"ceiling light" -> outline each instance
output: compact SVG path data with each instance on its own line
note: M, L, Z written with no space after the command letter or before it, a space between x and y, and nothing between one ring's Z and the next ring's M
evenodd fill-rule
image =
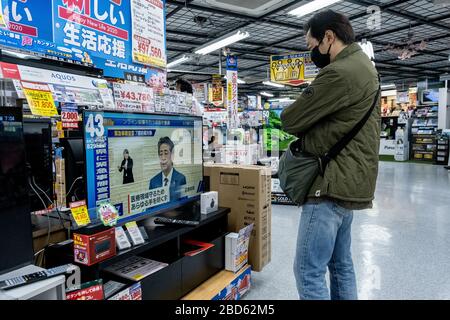
M382 85L381 88L382 90L395 89L396 89L396 85L394 84L389 84L385 85Z
M251 35L247 32L243 32L239 31L238 32L230 36L220 39L220 38L211 43L204 46L196 50L195 53L205 55L212 52L244 39L249 37Z
M275 99L270 99L267 101L272 102L293 102L297 101L289 98L277 98Z
M261 92L260 91L260 95L267 97L274 97L274 95L267 92L263 92L265 91Z
M311 2L310 2L295 9L287 13L289 14L299 16L299 17L307 15L313 12L331 5L340 1L342 0L315 0Z
M171 68L175 66L183 63L184 62L189 60L190 58L189 56L183 55L182 57L178 59L167 64L167 68Z
M368 56L371 61L372 61L375 59L375 55L373 46L371 42L364 39L362 40L364 41L358 43L362 49L364 53Z
M40 58L33 55L20 53L19 52L7 50L4 49L0 51L2 52L2 53L7 55L10 56L16 57L22 59L40 59Z
M280 88L284 88L284 85L268 81L264 81L263 84L269 86Z

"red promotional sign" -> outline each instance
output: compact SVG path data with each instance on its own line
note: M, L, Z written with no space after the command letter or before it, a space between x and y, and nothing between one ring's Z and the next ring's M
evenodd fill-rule
M103 286L102 284L98 284L89 287L71 292L66 294L66 300L102 300L104 299Z

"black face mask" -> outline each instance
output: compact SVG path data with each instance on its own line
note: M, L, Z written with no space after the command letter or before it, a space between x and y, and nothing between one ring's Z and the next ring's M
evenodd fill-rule
M317 67L321 69L325 67L331 63L330 52L331 48L331 44L328 50L327 54L322 54L319 49L319 45L323 42L321 41L318 46L315 47L311 52L311 59Z

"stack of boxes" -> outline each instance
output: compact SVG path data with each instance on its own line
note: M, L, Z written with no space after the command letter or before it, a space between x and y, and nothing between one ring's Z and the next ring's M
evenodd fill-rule
M58 157L55 161L56 176L55 183L55 188L54 188L57 199L57 206L60 207L65 207L66 205L66 189L65 168L65 160Z
M249 250L249 264L251 264L253 271L261 271L265 265L269 264L271 257L271 169L267 167L257 166L248 166L205 164L204 168L205 184L207 190L216 191L219 193L219 207L227 207L231 209L228 219L228 231L233 232L238 232L243 228L254 223L254 227L250 237Z

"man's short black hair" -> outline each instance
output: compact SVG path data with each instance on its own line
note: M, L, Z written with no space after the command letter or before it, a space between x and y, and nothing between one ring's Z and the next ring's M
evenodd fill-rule
M169 146L170 152L172 152L174 148L174 144L168 136L160 138L160 139L158 143L158 153L159 155L161 145L163 144L167 144Z
M193 92L193 88L191 84L187 81L183 79L178 79L175 84L180 86L180 91L192 94Z
M311 36L320 41L324 38L326 30L331 30L336 34L337 38L341 40L344 44L348 45L355 42L355 35L354 30L351 24L349 19L344 15L330 10L325 10L314 15L304 26L305 33L306 32L310 31Z

